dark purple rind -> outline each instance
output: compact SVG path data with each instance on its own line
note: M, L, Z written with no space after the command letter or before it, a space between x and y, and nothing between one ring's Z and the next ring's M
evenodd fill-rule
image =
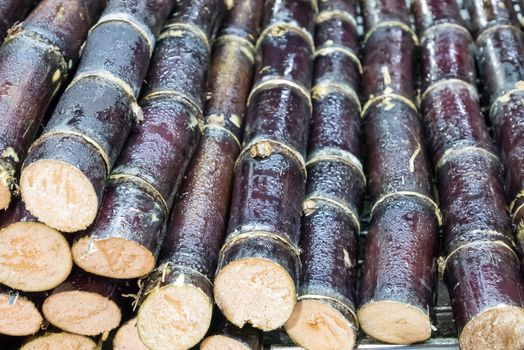
M17 22L23 20L24 18L37 2L36 0L2 0L0 3L0 41L3 41L7 34L9 29Z
M470 14L470 21L471 29L475 36L479 35L486 29L498 25L513 25L518 27L518 22L516 14L513 7L513 2L510 0L465 0L464 3L465 7Z
M161 262L169 261L176 265L186 266L197 271L211 279L214 274L218 257L218 252L223 241L224 232L226 227L232 188L234 164L239 151L239 146L229 135L220 129L212 128L206 128L200 144L192 160L184 178L169 225L169 232L166 238L159 258Z
M374 211L366 239L365 257L360 288L360 307L375 301L395 301L411 305L428 314L431 303L435 269L434 258L436 252L437 232L438 227L433 208L413 197L404 197L388 201Z
M483 81L483 86L490 100L490 104L507 91L514 88L517 82L524 80L524 44L521 31L516 27L512 28L506 27L494 30L486 33L482 36L481 40L477 40L477 62L480 74Z
M246 101L252 84L254 61L243 51L250 50L254 56L254 50L247 45L242 48L243 43L234 43L227 39L221 40L220 36L215 42L213 50L212 65L208 77L208 85L212 88L208 90L207 99L205 105L205 120L206 124L216 124L225 128L232 133L240 140L243 136L244 114L246 106Z
M309 33L313 33L314 30L315 8L314 4L316 0L296 0L280 1L271 0L265 1L264 6L263 27L267 27L273 24L284 22L295 25L303 29ZM273 62L274 65L277 62Z
M336 17L332 17L318 23L316 27L316 32L315 43L317 50L322 48L336 45L337 46L343 46L357 53L359 50L359 43L357 30L355 25L349 21ZM322 11L324 7L330 8L331 7L320 2ZM338 9L333 5L334 10L340 11L344 11L346 10Z
M211 329L207 337L216 336L220 336L232 339L240 343L250 350L262 350L263 346L262 340L263 333L259 330L250 326L249 324L241 328L239 328L233 324L227 321L227 320L217 309L214 313Z
M524 186L524 127L522 127L524 120L524 91L515 91L509 95L504 103L497 103L493 109L491 115L491 120L494 125L503 162L506 166L505 186L507 194L507 199L510 204L522 190ZM514 215L518 205L513 205L511 209ZM519 223L515 219L514 223Z
M427 33L422 40L421 46L423 67L423 85L422 90L425 90L433 84L441 80L448 79L459 79L474 86L476 85L475 63L474 56L475 45L470 35L467 31L459 29L455 27L448 27L442 26L434 29Z
M502 241L511 247L515 247L514 240L507 212L502 181L502 169L498 160L480 153L471 152L452 158L438 170L438 181L440 185L440 202L444 219L443 229L445 240L445 250L447 254L465 244L478 241ZM490 233L485 231L494 231L499 234Z
M432 152L433 159L433 163L437 164L447 150L458 148L469 146L477 147L495 154L497 153L496 148L488 132L479 104L479 99L475 91L473 86L469 87L461 84L445 82L446 83L434 88L426 94L422 102L422 108L426 127L427 143Z
M354 96L358 97L357 91L359 91L360 75L359 67L353 58L346 54L341 52L335 52L323 53L321 52L316 56L314 72L315 79L314 80L315 84L335 82L338 84L343 84L356 91ZM348 101L348 106L346 107L352 109L358 106L350 106L351 103L355 104L355 101ZM313 92L313 98L316 96Z
M308 174L306 190L306 197L311 196L321 196L336 200L354 212L355 214L360 212L360 208L366 184L361 172L354 166L344 163L339 160L324 160L307 165Z
M466 28L466 24L460 13L460 8L457 0L417 0L412 3L412 11L414 15L418 35L422 36L426 30L435 25L438 25L446 23L451 23Z
M306 209L302 219L302 233L300 245L302 250L301 258L302 266L299 295L311 295L326 296L337 300L354 311L356 298L356 284L357 278L356 273L358 245L358 230L353 220L345 211L338 207L320 200L315 200L315 209Z
M415 45L412 34L403 30L397 26L387 27L377 29L367 41L363 63L364 67L363 76L363 93L366 100L377 96L384 95L387 88L390 93L401 95L410 100L415 100L414 77L414 56ZM390 83L387 78L387 74L384 71L386 68L389 73Z
M244 147L259 139L268 139L283 143L291 147L305 157L307 140L307 132L309 125L309 116L311 112L306 96L294 89L284 86L278 86L270 89L266 89L259 92L252 97L250 105L246 114L246 125L243 144Z
M275 33L269 32L259 40L257 54L257 71L255 75L255 81L259 83L276 78L281 78L290 80L308 89L311 87L312 49L302 35L296 32L290 31L282 33L278 31Z
M99 166L96 172L109 171L121 150L135 120L136 116L132 106L144 79L148 68L150 51L146 39L128 24L119 20L102 23L94 27L86 41L81 62L76 75L98 71L110 72L125 82L132 89L133 97L126 94L122 87L97 77L86 77L69 86L62 96L48 124L46 133L59 133L41 141L43 143L51 143L58 139L63 143L62 147L70 147L68 140L73 138L63 133L73 132L88 136L96 142L107 155L109 164L98 162L93 159L79 156L75 162L70 164L82 170L87 167ZM132 17L139 22L144 23L153 34L157 34L161 24L171 11L174 1L169 0L132 1L112 0L102 15L124 14ZM47 159L62 157L63 148L48 149ZM92 183L100 201L103 187L105 183L105 178L100 181ZM28 156L25 166L43 157ZM103 158L99 153L94 157ZM85 143L81 137L75 138ZM83 172L90 178L91 174ZM101 168L99 164L104 164Z
M357 12L357 5L358 1L354 0L331 0L327 1L318 1L319 12L328 11L340 11L348 14L355 17ZM328 35L325 33L321 33L317 30L316 36L315 40L319 40L319 36ZM339 35L336 33L330 33L334 36Z
M96 294L113 301L118 305L122 302L121 287L120 282L116 280L94 275L86 272L78 268L74 268L68 278L61 285L57 287L47 296L50 297L58 293L73 291L79 291Z
M360 114L358 107L354 101L346 96L335 92L328 95L322 98L317 98L313 95L313 105L314 115L311 122L309 135L308 148L308 154L313 154L325 148L331 148L343 150L349 152L358 158L361 158L363 145L360 141L362 137L361 122L360 117L354 118Z
M30 145L36 136L45 113L52 99L67 78L68 69L73 68L78 58L78 51L90 28L102 10L103 0L78 0L72 1L48 0L42 2L25 21L12 29L8 38L0 50L0 84L2 88L0 95L0 122L3 126L0 130L0 166L16 177L21 163L25 157ZM28 6L33 1L11 1L10 10L2 7L9 2L3 1L0 5L0 11L22 11L21 6ZM8 18L0 17L0 21L9 21L14 13L9 12ZM3 153L11 147L16 153L16 158L9 152ZM11 185L11 189L14 193L15 187Z
M367 32L375 26L387 21L400 22L409 25L409 12L406 7L406 2L403 0L362 0L361 3L362 14L364 19L364 26Z
M12 224L19 222L34 222L38 220L33 216L31 214L25 207L24 203L22 201L17 199L17 200L13 201L9 207L4 211L0 212L0 229L4 228Z
M367 163L369 174L369 191L371 199L375 201L387 194L399 191L412 191L432 198L432 183L428 158L424 148L425 144L418 114L404 103L393 100L389 103L380 103L371 107L364 120L364 128L366 136L367 154Z
M235 2L232 8L228 10L226 15L223 21L219 36L232 35L238 36L245 39L254 44L260 31L262 13L264 2L257 0L247 0L243 1Z
M512 250L498 244L473 245L456 251L448 260L445 276L451 295L454 320L460 332L463 327L476 316L489 309L504 306L522 307L524 303L524 290L520 273L518 258Z

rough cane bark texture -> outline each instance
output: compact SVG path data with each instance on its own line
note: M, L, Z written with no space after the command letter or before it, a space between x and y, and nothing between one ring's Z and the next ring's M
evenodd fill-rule
M264 29L257 43L257 68L254 85L249 98L243 149L237 161L233 194L226 240L221 252L214 291L217 304L228 320L241 328L246 322L266 331L280 327L289 317L294 307L299 260L297 247L300 231L300 216L305 187L305 158L308 129L311 111L310 89L314 46L311 33L316 9L313 2L303 0L291 1L266 1L264 13Z
M513 6L513 2L510 0L466 0L464 2L467 9L470 14L470 29L475 36L479 36L483 31L489 28L498 26L515 25L517 24L517 18Z
M115 280L92 275L76 267L66 281L52 291L42 304L42 311L46 319L53 325L68 332L83 335L93 336L110 331L119 326L122 316L122 285Z
M287 332L295 342L308 349L352 349L355 345L357 324L355 309L357 239L359 231L359 214L366 183L361 161L361 123L358 93L361 67L358 57L358 37L354 16L357 1L325 1L319 3L319 14L317 18L316 39L317 48L314 73L313 102L313 112L308 145L306 198L302 220L301 247L302 272L300 279L297 305L286 325Z
M44 0L25 21L12 28L5 42L0 49L0 82L2 89L0 100L0 123L2 127L0 131L0 208L4 210L9 204L12 196L18 192L17 183L18 171L34 138L40 127L45 113L52 99L66 80L69 72L76 63L80 46L86 38L89 29L102 11L104 0L76 0L72 1L54 0ZM11 11L29 1L4 1L0 3L0 33L4 32L1 28L5 19L2 15L3 6L10 2Z
M495 10L493 4L471 2L468 7L469 13L473 23L479 27L477 31L477 62L485 90L489 98L490 116L491 121L494 126L503 164L506 171L505 177L506 199L509 206L512 222L517 228L517 238L521 247L524 247L523 203L524 175L523 167L524 143L523 139L524 133L524 105L522 101L524 94L524 44L521 33L511 7L499 7Z
M165 232L164 226L184 172L196 146L203 122L202 112L207 71L209 63L210 44L222 10L212 3L202 1L191 6L185 1L181 8L166 25L159 38L159 42L152 62L143 99L141 105L144 115L144 120L128 140L111 174L97 219L88 232L80 234L73 248L75 260L81 267L93 273L115 278L134 278L146 275L153 269Z
M174 0L136 0L132 1L112 0L108 4L100 20L92 29L83 49L82 61L72 82L62 96L47 126L46 131L35 143L24 164L21 179L22 196L29 210L40 220L52 227L68 232L78 231L90 225L96 216L106 179L135 122L142 119L142 111L135 101L146 74L158 31L173 7ZM51 184L49 178L55 179Z
M440 214L432 196L432 181L415 99L414 76L415 46L419 43L415 33L410 29L404 1L365 1L363 10L366 29L366 45L364 59L364 94L368 101L363 110L364 126L367 142L367 165L369 173L369 189L372 202L371 220L366 242L358 315L363 331L382 341L404 344L422 341L430 337L431 331L429 315L434 277L434 257L437 239L437 230Z
M457 6L447 14L451 25L447 25L445 17L425 22L422 29L422 18L438 18L440 2L433 0L417 0L415 14L420 30L424 29L426 34L422 37L423 63L426 84L422 102L430 147L438 179L441 207L443 214L444 253L446 257L441 266L450 291L454 317L460 336L461 349L497 348L520 349L524 344L522 329L517 325L522 324L524 295L518 260L506 207L502 177L502 168L480 110L479 100L475 86L475 70L473 53L470 49L475 43L465 27L456 25L460 14Z
M73 265L69 243L61 233L39 222L27 211L21 201L16 201L7 210L0 213L0 282L12 288L29 292L35 292L53 289L65 280L71 271Z
M215 312L212 329L210 333L202 342L200 346L200 350L220 350L224 349L241 350L262 350L263 346L262 339L262 332L259 330L247 325L242 328L239 328L227 321L224 316L217 312Z
M202 339L210 326L213 301L212 288L209 281L213 278L227 222L235 161L240 151L239 139L242 135L242 123L254 68L254 42L258 34L263 1L257 0L237 1L228 12L219 36L215 41L210 72L208 79L208 92L205 107L205 124L202 138L182 182L159 259L159 266L145 283L146 297L138 317L138 326L143 339L147 339L147 344L160 344L156 340L157 328L166 329L160 334L180 344L180 348L190 347ZM176 330L164 326L164 322L152 321L147 317L168 306L170 315L165 319L166 324L171 319L179 319L187 309L198 319L198 326L190 326ZM182 305L182 309L176 309L162 301L165 293ZM200 314L196 314L196 307L205 309ZM195 294L201 304L194 305ZM177 288L186 292L176 294ZM182 286L177 282L184 277ZM212 4L220 7L220 1ZM160 289L158 293L148 293Z

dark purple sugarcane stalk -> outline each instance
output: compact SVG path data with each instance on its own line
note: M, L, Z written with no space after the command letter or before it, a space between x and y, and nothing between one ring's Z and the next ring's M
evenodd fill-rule
M91 30L83 50L82 60L75 76L58 103L44 133L33 145L25 162L21 177L21 192L28 209L41 221L64 232L74 232L88 227L96 217L106 180L133 126L144 117L136 99L146 75L158 32L174 6L174 0L111 0L108 4L101 18Z
M481 112L475 77L474 42L467 29L460 22L461 18L458 5L448 6L446 16L440 16L443 5L440 1L428 0L417 0L413 9L421 36L424 78L422 103L430 148L438 181L441 207L443 214L444 251L445 257L441 265L450 292L454 317L459 333L459 341L462 349L496 348L518 349L524 345L524 340L514 323L523 318L524 292L514 240L506 207L502 177L502 167ZM490 330L489 334L484 333L487 326Z
M416 34L409 26L408 12L403 1L383 1L362 1L366 35L363 82L366 103L363 109L364 126L367 142L367 166L369 173L369 187L372 203L371 220L366 241L362 281L360 288L360 305L357 313L361 327L368 334L380 340L391 343L406 344L422 341L429 338L431 334L430 311L434 278L434 257L436 252L437 230L440 219L439 209L433 199L431 174L416 102L414 82L415 52L418 41Z
M204 111L205 121L202 137L182 182L159 259L159 266L144 282L144 299L138 319L138 327L146 343L161 348L164 341L158 341L157 337L161 336L170 342L177 341L181 348L191 347L202 339L210 327L213 302L211 281L215 271L220 247L223 242L230 203L235 160L239 153L243 127L243 119L254 70L255 53L254 46L259 30L263 2L259 0L243 0L235 3L228 11L218 37L215 41L210 72L208 77L207 98ZM174 319L180 319L185 311L194 313L199 325L176 329L164 326ZM175 293L177 289L191 288L197 295L205 312L197 313L190 294ZM149 320L146 314L158 312L158 308L169 308L169 315L163 320ZM174 291L168 295L182 305L182 309L174 308L163 300L163 291ZM219 1L212 6L221 6ZM159 289L158 293L148 294ZM155 305L155 300L161 301Z
M316 9L313 2L306 0L266 1L264 16L264 29L257 43L257 68L254 86L249 97L243 148L237 161L231 209L225 244L222 248L215 280L214 294L218 306L230 322L241 328L247 322L263 330L270 330L281 326L290 316L296 301L296 284L299 272L299 252L298 247L301 211L305 192L305 159L308 129L312 107L310 92L314 46L312 33ZM268 289L275 291L269 294Z
M498 7L495 11L492 2L480 3L469 1L468 6L469 13L473 24L482 23L475 32L477 48L476 57L484 88L489 100L489 109L490 119L494 127L502 161L506 170L505 177L506 199L513 225L517 228L517 238L519 245L523 247L524 238L522 229L524 194L524 163L522 155L524 151L524 105L523 101L524 93L524 42L512 7Z
M24 159L31 144L36 137L47 109L53 98L66 80L71 70L76 66L79 48L87 36L89 29L97 19L103 8L104 0L76 0L72 1L54 0L44 0L31 12L30 16L21 23L14 26L10 31L0 50L0 83L3 87L0 97L0 123L2 127L0 131L0 209L7 208L13 196L18 194L18 180L20 166ZM0 2L0 36L2 40L6 30L26 13L34 1L16 0Z
M301 246L302 273L300 279L297 305L293 314L286 324L286 331L296 343L306 348L314 348L322 343L329 348L354 348L358 326L355 308L357 241L360 229L359 217L366 180L361 162L362 156L361 143L362 139L359 92L360 76L362 68L359 58L358 39L355 17L357 1L334 1L319 2L316 33L316 55L312 93L313 101L313 112L308 144L307 159L308 176L302 221ZM336 318L340 328L333 335L332 325L328 320ZM314 318L319 323L311 323Z
M93 226L86 232L79 234L73 247L75 262L85 270L100 275L115 278L136 278L146 275L154 269L158 255L165 233L165 225L183 175L198 142L203 123L203 107L205 87L210 58L210 45L221 17L222 7L213 2L199 2L192 6L186 2L182 2L179 9L167 23L160 35L149 73L141 104L145 119L129 138L113 169L106 187L99 214ZM211 6L213 11L207 10L206 6Z

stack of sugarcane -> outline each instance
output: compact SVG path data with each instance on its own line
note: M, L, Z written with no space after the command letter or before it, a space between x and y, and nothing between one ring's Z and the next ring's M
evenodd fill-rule
M474 42L460 15L459 8L455 1L417 0L413 5L422 47L423 84L422 103L429 142L438 182L443 220L444 248L445 258L440 265L450 292L454 318L460 334L459 340L461 349L522 349L524 345L524 292L517 254L505 201L501 164L489 135L481 113L476 85L475 62L473 54Z
M362 330L376 339L392 343L407 344L427 340L431 334L430 310L434 277L434 260L436 249L438 224L440 220L439 210L432 197L432 184L415 95L414 74L415 49L418 44L417 36L409 26L408 11L403 0L363 0L364 25L366 30L363 79L364 93L366 100L362 113L366 138L370 196L372 201L371 220L366 240L360 295L360 304L357 314Z
M456 0L414 0L412 7L417 33L412 28L405 0L362 0L359 13L356 0L153 0L44 0L23 20L37 1L0 0L0 65L0 209L0 285L0 349L93 349L110 344L115 349L187 350L199 344L202 350L261 350L263 332L283 326L293 341L309 350L354 349L359 329L384 343L409 344L427 340L432 334L430 315L437 265L448 286L461 349L524 349L524 284L519 258L524 239L524 44L511 0L465 0L472 26L466 26ZM364 155L372 209L357 296L357 258L361 208L366 186ZM476 84L474 46L501 154L500 160L482 116ZM357 12L364 17L364 56L360 63ZM442 213L434 199L429 154L434 164ZM435 258L440 224L443 235L443 258ZM417 97L417 68L421 68L421 92ZM421 65L415 61L420 48Z
M317 17L314 83L312 90L313 112L308 145L306 198L303 207L301 246L302 270L297 304L291 317L286 324L286 330L295 342L308 349L351 349L355 346L357 326L355 306L357 242L360 229L359 212L366 182L361 161L361 137L360 104L357 91L360 83L361 66L358 56L358 37L355 17L356 1L328 0L319 3L319 13Z

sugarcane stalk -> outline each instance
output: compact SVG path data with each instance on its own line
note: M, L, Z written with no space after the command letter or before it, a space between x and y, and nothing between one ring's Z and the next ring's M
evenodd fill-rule
M212 329L210 333L200 344L200 350L219 350L223 349L240 350L262 350L263 348L261 331L247 325L242 328L239 328L227 321L224 316L217 312L216 311L214 318Z
M450 293L454 317L459 333L459 342L462 349L496 348L519 349L524 345L519 324L524 316L523 301L523 288L513 235L506 207L502 177L502 167L482 116L476 85L473 39L461 21L458 4L448 8L445 16L439 17L443 5L440 1L418 0L415 4L415 16L420 24L422 17L433 18L423 26L419 24L423 54L422 62L424 75L430 75L423 86L422 103L429 142L438 181L441 207L443 214L444 254L441 265Z
M299 275L299 253L300 219L305 190L305 157L309 124L312 107L310 92L314 46L312 37L313 23L316 11L316 2L298 1L269 1L265 3L263 30L257 42L257 67L254 86L249 97L243 148L236 163L233 195L226 240L221 250L215 282L214 293L217 305L228 320L239 328L248 323L257 328L267 331L277 328L284 324L290 316L296 302L296 285Z
M301 247L302 272L299 285L298 302L291 317L286 323L286 331L296 343L308 349L354 349L358 326L355 309L357 241L360 228L359 215L366 183L362 165L360 104L358 92L362 67L358 55L358 37L355 17L356 1L324 1L319 4L316 33L316 52L314 76L313 99L313 112L308 145L307 167L308 175L302 220Z
M91 30L84 47L81 63L72 81L61 97L46 127L46 131L33 144L24 164L20 181L22 197L29 211L42 222L63 232L75 232L86 228L94 221L100 204L105 183L132 127L143 118L142 110L138 105L136 99L146 74L157 36L161 26L173 8L174 0L112 0L108 4L100 19Z
M0 98L0 124L4 126L0 131L0 209L7 208L12 198L18 194L18 180L20 166L24 159L31 144L36 137L48 107L53 98L66 80L71 69L77 65L79 47L85 39L89 29L98 17L103 8L104 0L76 0L72 1L54 0L44 0L32 12L26 20L12 28L0 50L0 83L4 88ZM17 8L29 1L11 1ZM0 36L2 24L4 17L0 16ZM0 5L0 15L4 8Z
M20 350L40 350L44 349L63 350L69 350L73 349L84 350L93 350L98 349L97 343L92 339L86 336L64 332L56 331L45 331L40 334L29 339L23 344Z
M204 111L205 123L202 138L183 180L168 228L168 232L159 259L159 266L144 283L145 297L138 316L138 327L142 338L160 349L163 343L158 341L156 337L163 337L167 341L176 342L180 348L187 348L199 342L205 335L211 323L213 300L211 283L218 259L218 254L224 236L232 186L234 164L239 152L243 126L242 121L253 74L254 58L254 42L258 34L263 2L259 0L238 1L229 9L219 35L215 42L207 87L208 93ZM166 326L174 321L184 326L176 329ZM160 312L168 314L161 319L153 316ZM192 314L194 324L189 323L186 314ZM165 302L168 297L173 303Z
M362 330L372 337L388 343L407 344L423 341L431 336L430 310L434 277L434 260L437 244L437 230L440 219L439 208L433 199L431 175L415 98L414 77L415 50L419 40L409 25L408 12L403 1L363 1L364 24L366 29L363 79L364 95L367 101L363 108L364 127L366 138L369 191L372 203L371 220L366 240L358 309L357 314Z

